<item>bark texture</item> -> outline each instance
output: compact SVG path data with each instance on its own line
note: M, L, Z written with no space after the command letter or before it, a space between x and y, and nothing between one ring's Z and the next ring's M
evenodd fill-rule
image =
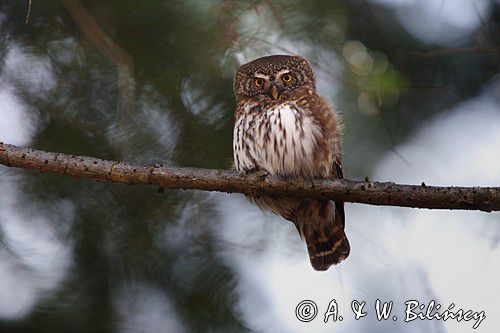
M49 152L0 143L0 164L7 166L66 175L78 178L86 178L102 181L129 184L144 184L173 189L191 189L245 194L253 196L264 195L281 195L316 198L377 205L438 209L480 210L488 212L500 210L500 187L458 187L454 186L444 187L421 185L404 185L387 182L352 181L340 179L324 180L286 180L273 178L259 173L244 175L235 171L176 167L170 167L162 165L142 166L84 156L80 156Z

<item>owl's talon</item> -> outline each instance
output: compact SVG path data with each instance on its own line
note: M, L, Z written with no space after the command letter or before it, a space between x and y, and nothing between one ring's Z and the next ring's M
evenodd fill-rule
M240 175L243 177L248 177L255 178L259 180L263 180L271 175L268 172L264 170L257 170L253 169L251 170L245 170L240 172Z
M270 176L269 172L268 172L264 170L256 170L258 171L254 171L253 174L255 177L261 180L263 180Z

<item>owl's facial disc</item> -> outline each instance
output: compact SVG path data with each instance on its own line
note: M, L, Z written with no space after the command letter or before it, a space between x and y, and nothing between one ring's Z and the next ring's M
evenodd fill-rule
M278 76L271 76L259 73L254 73L254 82L256 87L261 89L261 93L274 99L277 100L281 94L286 88L281 84Z
M271 76L259 73L254 73L254 81L255 87L261 90L261 93L274 99L277 100L281 94L286 88L280 84L278 79L273 76Z
M264 98L276 101L293 97L294 92L303 87L315 92L315 80L313 71L308 61L302 57L285 55L272 55L256 59L240 66L235 76L234 85L234 89L237 99L246 98Z

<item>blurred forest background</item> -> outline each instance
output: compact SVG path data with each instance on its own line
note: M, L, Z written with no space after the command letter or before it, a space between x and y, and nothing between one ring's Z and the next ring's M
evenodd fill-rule
M225 169L231 165L234 99L231 78L239 64L268 54L296 54L309 58L318 76L318 89L341 113L344 125L344 168L346 178L400 181L441 185L498 185L500 181L500 0L209 1L56 0L4 1L0 1L0 141L46 150L136 162ZM343 298L346 312L354 295L369 302L379 297L437 299L500 317L500 306L492 298L500 296L499 249L499 214L422 211L347 205L347 233L352 236L352 257L323 275L310 270L306 251L291 224L262 213L239 196L188 191L167 191L160 195L151 187L113 185L0 167L0 332L262 332L352 331L458 332L457 327L469 330L473 324L444 322L380 323L370 320L338 324L302 323L294 318L295 305L303 298ZM444 272L434 257L454 258ZM491 319L482 332L498 330L499 320ZM460 276L453 287L441 281ZM464 286L481 288L477 295ZM401 250L410 243L413 250Z

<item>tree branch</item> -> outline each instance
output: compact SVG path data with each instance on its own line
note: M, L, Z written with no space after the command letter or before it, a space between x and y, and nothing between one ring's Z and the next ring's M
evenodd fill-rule
M413 52L418 56L424 58L433 58L439 56L453 55L457 54L476 53L478 54L492 52L496 51L500 51L500 45L494 45L487 47L475 47L455 48L441 49L429 51L419 52Z
M295 197L310 197L368 204L436 209L456 209L490 211L500 211L500 187L441 187L421 185L401 185L392 183L366 182L359 182L340 179L324 180L282 180L257 174L242 175L234 171L188 168L167 167L162 165L146 166L131 165L123 162L104 160L91 157L49 152L0 143L0 164L7 166L61 174L79 178L86 178L101 181L129 184L145 184L174 189L193 189L209 191L234 192L250 195L283 195Z

